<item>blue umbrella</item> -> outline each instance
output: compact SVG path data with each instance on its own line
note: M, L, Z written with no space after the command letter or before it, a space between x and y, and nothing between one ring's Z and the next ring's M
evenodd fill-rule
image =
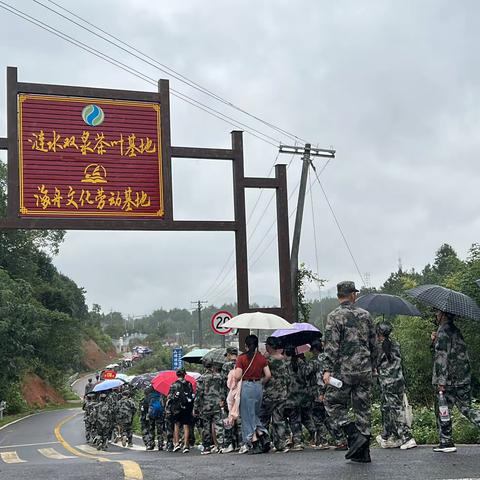
M110 380L106 380L99 383L94 386L93 391L94 392L99 392L104 391L118 387L124 385L124 381L123 381L119 379L112 379Z

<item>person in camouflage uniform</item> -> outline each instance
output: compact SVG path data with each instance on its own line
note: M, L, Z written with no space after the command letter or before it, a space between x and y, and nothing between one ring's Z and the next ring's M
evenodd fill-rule
M267 358L272 377L264 386L262 404L260 412L260 418L261 422L266 429L270 431L273 444L277 452L289 452L286 444L285 404L287 400L288 390L289 374L282 348L281 341L275 337L268 337L266 342Z
M148 399L148 441L150 446L155 446L155 438L157 441L158 450L162 451L164 447L164 443L163 436L164 438L165 410L165 397L158 392L152 389L149 394Z
M112 440L116 443L120 438L118 429L117 414L118 402L120 398L121 394L117 389L112 389L108 394L106 400L108 404L110 409L111 421L110 429L108 433L108 439Z
M395 448L400 446L403 450L416 447L416 443L412 436L411 431L406 423L403 398L405 391L405 383L402 366L402 361L399 344L390 338L391 333L393 328L391 324L383 321L376 326L377 339L380 347L378 350L379 354L377 362L378 381L381 393L381 406L383 426L383 433L375 438L382 448Z
M369 312L354 305L358 291L352 281L344 281L337 284L337 295L340 305L328 315L325 331L325 362L323 379L327 387L325 397L325 408L332 421L344 430L349 445L349 449L345 457L358 462L371 462L369 446L371 434L371 388L376 367L377 351L375 330ZM331 375L344 382L342 388L338 389L328 385ZM355 415L355 422L350 422L348 416L348 408L350 403Z
M217 368L211 360L204 360L203 364L206 370L204 374L197 380L197 390L195 399L193 412L195 417L200 417L202 421L202 442L204 449L202 452L203 455L211 453L214 446L214 440L212 437L212 426L215 430L216 438L219 448L223 447L223 434L224 430L222 414L222 407L224 395L224 388L222 382L222 378L219 373Z
M153 391L153 387L149 386L144 389L144 398L141 400L139 408L140 412L140 421L142 433L142 439L146 447L146 450L154 450L155 445L154 440L152 445L152 442L149 415L148 417L149 407L149 399L150 395Z
M225 355L226 361L222 366L220 373L222 384L224 388L223 397L223 407L227 416L228 416L228 407L226 399L229 393L229 389L227 385L228 374L235 368L236 361L238 354L238 349L234 347L227 347ZM230 453L241 447L241 433L240 418L238 418L231 428L224 428L224 443L225 447L222 449L222 453Z
M315 434L315 427L311 415L307 414L313 400L307 381L307 377L308 373L306 364L303 357L296 354L295 347L287 347L285 350L287 357L286 363L289 381L288 386L288 393L285 406L285 417L288 421L292 436L292 451L299 451L304 449L302 433L302 423L313 438Z
M325 388L323 381L323 375L325 359L322 342L320 339L312 341L310 351L313 355L311 359L307 364L307 376L313 397L311 412L312 417L315 428L314 441L314 448L322 450L329 448L327 436L329 431L336 440L337 435L333 435L333 430L330 425L328 419L324 404ZM339 434L339 443L342 443L342 438Z
M136 410L136 405L134 400L130 396L128 391L124 391L118 403L116 414L116 418L117 424L119 428L123 446L126 446L127 442L129 447L133 447L133 437L132 426L133 420Z
M96 405L95 394L91 392L86 394L84 402L82 408L84 411L85 435L87 443L92 443L96 435L95 424L95 409Z
M471 407L471 365L465 342L460 331L454 322L455 316L446 312L436 311L436 319L439 326L437 332L432 334L433 348L434 353L432 383L437 393L443 392L451 414L454 404L461 413L476 426L480 428L480 411ZM452 435L452 421L440 421L437 407L437 421L439 428L440 444L433 450L439 452L451 452L456 451Z
M95 422L97 434L97 440L96 442L98 450L106 450L108 447L108 441L109 441L112 429L113 420L111 411L111 407L107 399L107 394L103 393L99 397L99 402L96 407L95 412Z

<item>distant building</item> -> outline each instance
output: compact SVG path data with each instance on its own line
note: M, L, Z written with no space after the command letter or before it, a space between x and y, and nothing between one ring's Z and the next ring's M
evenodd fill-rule
M125 335L117 339L112 339L112 342L115 348L117 353L122 353L130 351L130 342L133 340L143 341L147 336L147 334L134 333L134 334Z

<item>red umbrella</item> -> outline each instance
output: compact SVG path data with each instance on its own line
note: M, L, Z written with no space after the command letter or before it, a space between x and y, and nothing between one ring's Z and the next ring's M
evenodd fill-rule
M171 370L160 372L157 376L152 379L151 383L154 389L158 392L164 395L168 395L171 385L179 379L177 378L176 371ZM187 373L185 379L192 384L194 393L196 390L196 379Z

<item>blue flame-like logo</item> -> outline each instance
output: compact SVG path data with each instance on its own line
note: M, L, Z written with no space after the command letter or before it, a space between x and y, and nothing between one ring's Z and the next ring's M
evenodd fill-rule
M91 104L84 107L82 111L82 117L85 123L90 126L98 126L102 124L104 120L105 116L103 110L98 106L94 104Z

